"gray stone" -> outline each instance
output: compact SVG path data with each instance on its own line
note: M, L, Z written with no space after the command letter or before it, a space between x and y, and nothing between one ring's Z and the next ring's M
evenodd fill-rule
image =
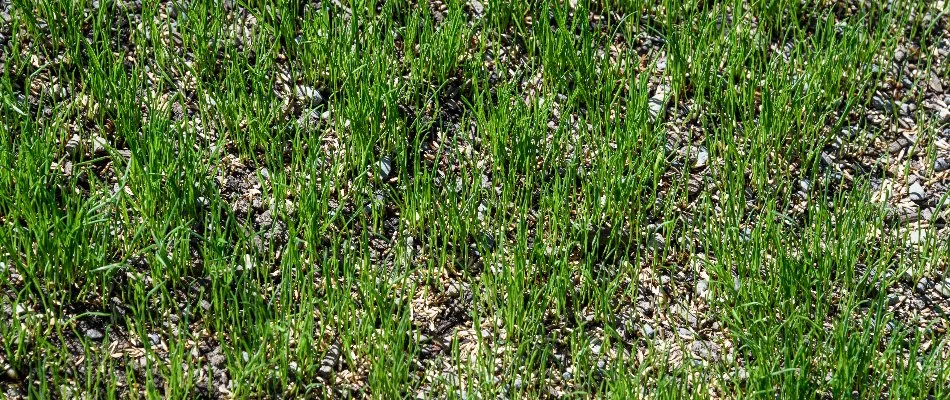
M710 341L696 341L691 344L691 352L697 357L706 361L715 362L719 360L721 356L721 349L719 345Z
M937 93L941 93L943 92L943 88L942 83L940 79L937 75L933 74L931 74L930 79L928 84L931 90Z
M383 157L378 164L380 170L381 176L380 174L381 179L385 180L389 179L393 171L392 160L388 157Z
M878 95L873 95L871 102L871 106L875 109L880 111L889 112L893 112L893 104L888 100L886 100L882 97Z
M705 298L708 292L708 282L705 280L700 280L697 282L696 289L696 295L702 298Z
M799 182L799 186L802 192L806 192L807 193L810 189L810 185L811 187L810 181L807 179L801 179Z
M924 189L919 182L914 182L908 190L908 195L912 201L918 202L926 200L927 196Z
M469 4L470 4L472 10L475 15L480 16L484 14L484 7L480 1L476 0L470 0Z
M65 145L65 149L67 152L72 154L74 152L78 149L81 142L80 136L74 133L67 141Z
M705 147L699 147L696 153L693 167L697 169L702 168L706 166L709 158L708 151Z
M950 161L946 158L938 158L934 163L934 168L935 172L941 172L950 169Z
M664 85L657 88L656 93L648 101L648 110L651 122L658 119L662 119L667 99L667 93L669 92L670 88Z
M942 108L938 110L938 117L939 121L943 123L947 123L950 122L950 109L944 108Z
M925 278L921 278L921 280L917 283L916 287L917 291L921 292L925 292L930 288L934 285L933 284L929 279Z
M84 334L86 338L96 341L102 340L104 337L103 333L95 329L87 329Z
M651 339L653 338L655 334L655 330L654 329L650 324L644 323L642 326L642 330L644 334L646 337Z
M684 328L678 328L677 332L681 338L686 339L692 339L694 336L693 332L688 329Z
M310 86L304 85L298 85L295 89L295 93L298 98L306 102L310 107L314 107L318 106L324 102L324 99L320 91Z
M946 279L940 283L936 286L936 288L939 293L945 297L950 298L950 279Z

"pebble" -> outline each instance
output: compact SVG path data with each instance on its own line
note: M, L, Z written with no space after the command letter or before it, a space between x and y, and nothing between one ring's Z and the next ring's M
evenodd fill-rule
M721 349L719 345L710 341L697 341L692 343L691 348L692 352L698 357L704 360L711 361L719 361Z
M570 371L566 371L562 374L562 378L566 381L568 381L572 379L572 375Z
M469 4L470 4L471 7L473 12L478 16L482 15L484 12L484 7L480 1L476 0L471 0Z
M705 280L700 280L697 282L696 289L696 295L700 297L705 297L708 291L708 282Z
M80 135L74 134L67 141L65 147L66 151L70 153L74 152L79 146L81 141Z
M943 88L942 83L940 79L937 75L933 74L932 73L929 81L929 85L930 89L937 93L941 93L943 92Z
M655 331L653 327L649 324L644 323L642 327L643 332L646 337L651 339L655 336Z
M950 279L945 279L944 281L937 285L936 286L937 291L942 295L947 298L950 298Z
M695 336L694 335L691 331L685 328L678 328L677 332L681 338L687 339L691 339Z
M20 377L18 373L15 369L11 368L6 368L4 374L4 375L8 380L13 381L19 381Z
M523 386L523 382L521 378L519 377L517 378L516 378L513 384L514 388L520 390Z
M744 368L740 367L737 373L737 378L741 381L745 381L747 378L748 380L748 374Z
M946 123L950 122L950 109L946 108L943 108L938 111L938 117L940 121L941 122Z
M381 179L385 180L389 179L393 169L392 166L392 160L388 157L383 157L378 164L381 174Z
M156 334L152 333L150 334L148 334L148 336L149 340L152 345L158 345L160 342L160 336Z
M667 98L667 93L670 88L664 85L657 88L656 93L648 100L648 110L651 121L661 118Z
M108 141L100 136L97 135L92 137L93 151L94 154L101 154L105 152L108 145Z
M694 168L697 169L705 167L708 161L708 150L704 147L699 147L696 154L696 158L694 162Z
M908 190L908 194L911 200L917 202L921 201L926 200L927 196L923 188L919 182L914 182Z
M927 278L923 278L917 283L916 288L919 292L926 292L926 290L933 286L931 281Z
M887 302L888 306L893 306L897 305L900 301L900 297L896 294L892 294L887 296Z
M891 153L896 153L909 145L910 141L905 137L901 137L896 140L892 142L888 145L888 151Z
M295 92L298 97L307 101L308 99L310 107L314 107L318 106L324 102L324 99L321 93L313 87L305 85L299 85L295 88Z
M872 97L871 106L875 109L882 111L890 112L893 110L893 106L891 102L887 101L877 94Z
M809 180L807 179L801 179L799 182L799 186L802 192L808 192L810 188L811 185Z
M487 215L488 211L488 207L482 202L478 204L477 213L477 217L479 221L480 221L484 220Z
M950 160L949 160L945 158L940 158L934 161L934 168L935 172L941 172L950 169Z
M87 329L85 332L85 337L91 340L99 341L100 340L104 337L103 333L95 329Z

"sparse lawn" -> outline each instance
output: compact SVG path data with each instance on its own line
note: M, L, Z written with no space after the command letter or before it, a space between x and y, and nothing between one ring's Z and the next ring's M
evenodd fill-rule
M950 399L950 194L950 41L946 1L638 0L425 1L297 0L0 0L0 392L8 398L397 398L470 399L637 398Z

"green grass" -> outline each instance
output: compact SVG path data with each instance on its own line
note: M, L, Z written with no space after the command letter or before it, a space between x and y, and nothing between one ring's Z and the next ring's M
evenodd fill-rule
M884 204L872 200L884 167L843 179L821 157L835 144L843 161L893 134L862 117L874 93L884 85L897 46L919 45L917 69L948 77L947 60L938 55L948 17L928 1L863 2L764 1L556 1L482 2L480 14L466 1L411 5L403 2L210 2L14 0L0 26L0 306L0 365L8 372L0 388L13 398L196 398L201 397L424 398L950 398L946 299L934 298L930 323L895 312L888 299L899 287L947 273L949 239L941 222L921 225L928 238L910 247L907 228L893 223ZM922 161L933 165L943 127L918 105ZM658 86L668 87L658 119L649 113ZM692 357L699 342L717 345L716 357ZM853 126L872 134L839 142L838 132ZM87 337L88 328L106 334L102 341Z

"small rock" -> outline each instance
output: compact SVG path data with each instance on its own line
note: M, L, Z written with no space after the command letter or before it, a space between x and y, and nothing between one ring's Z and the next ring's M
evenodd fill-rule
M18 373L15 369L9 367L5 369L4 374L5 378L11 381L15 382L20 380L20 377Z
M891 294L887 296L887 302L888 306L893 306L897 305L900 301L900 297L896 294Z
M323 103L324 99L321 93L316 89L310 86L304 85L298 85L295 89L295 93L297 97L304 101L308 102L310 107L316 107Z
M892 142L888 145L888 151L891 153L896 153L910 145L911 141L904 137L901 137L896 140Z
M697 341L692 343L691 348L693 354L699 358L705 360L712 362L718 361L720 358L721 349L719 345L710 341Z
M702 298L705 298L707 294L708 290L708 282L705 280L700 280L697 282L696 289L696 295Z
M693 167L696 169L699 169L705 167L708 161L708 150L704 147L699 147L695 156L695 159Z
M572 374L570 371L566 371L562 373L562 376L563 380L568 381L572 379Z
M886 112L893 112L893 104L889 101L878 95L873 95L871 102L871 106L875 109Z
M904 76L901 81L902 84L904 88L908 89L912 89L914 85L913 81L908 76Z
M482 236L482 241L486 248L490 251L494 250L496 245L496 242L493 236L489 233L483 233Z
M209 301L205 300L201 300L199 303L199 307L205 311L209 311L211 309L212 305Z
M906 52L902 49L904 48L899 48L895 51L894 56L894 61L898 62L899 63L903 61L906 57Z
M67 141L65 146L65 150L69 153L73 153L79 146L81 142L80 136L74 133Z
M801 179L799 183L799 186L802 192L806 192L806 194L809 190L811 185L809 180L807 179Z
M940 158L934 161L934 168L935 172L941 172L950 169L950 160L949 160L945 158Z
M149 340L152 345L158 345L160 342L160 336L156 334L152 333L150 334L148 334L148 336Z
M92 138L93 149L93 153L100 154L104 153L108 144L106 140L100 136L97 135Z
M516 378L513 384L513 387L518 390L520 390L523 386L523 382L521 378L519 377L517 378Z
M327 377L332 373L333 369L331 366L327 365L322 365L319 370L319 374L324 377Z
M916 287L917 291L921 292L925 292L930 288L932 287L932 283L929 279L925 278L923 278L917 283Z
M683 328L678 328L677 332L681 338L686 339L692 339L694 336L693 331L692 333L689 329Z
M748 378L748 374L744 368L740 367L736 375L737 377L740 381L744 381Z
M908 190L908 194L911 200L915 202L920 202L926 200L927 196L925 192L923 187L921 186L919 182L914 182Z
M950 109L946 108L943 108L938 111L938 117L939 121L943 123L947 123L950 122Z
M85 337L91 340L97 341L102 340L104 336L103 333L95 329L87 329L85 332Z
M209 355L208 360L213 367L220 368L225 365L227 360L225 356L217 352L213 352L213 353Z
M950 279L945 279L945 280L937 285L936 284L936 289L939 293L945 297L950 298Z
M449 285L445 292L446 296L450 298L457 298L459 295L459 285L454 283Z
M642 327L643 334L648 338L652 339L653 338L655 334L655 330L654 329L650 324L644 323Z
M479 221L480 221L484 220L487 215L488 211L488 207L483 203L479 203L477 210L477 217Z
M381 179L385 180L389 179L393 169L392 162L389 157L383 157L378 164L381 174Z
M484 14L484 7L480 1L476 0L471 0L469 3L473 12L476 16L480 16Z
M648 100L648 110L651 122L662 118L662 114L667 100L667 93L670 89L665 85L657 88L656 93Z
M943 91L942 83L938 76L932 73L928 84L931 90L937 93L942 93Z
M688 192L690 196L694 196L698 194L703 190L704 184L703 179L695 175L691 175L689 179L687 185Z

